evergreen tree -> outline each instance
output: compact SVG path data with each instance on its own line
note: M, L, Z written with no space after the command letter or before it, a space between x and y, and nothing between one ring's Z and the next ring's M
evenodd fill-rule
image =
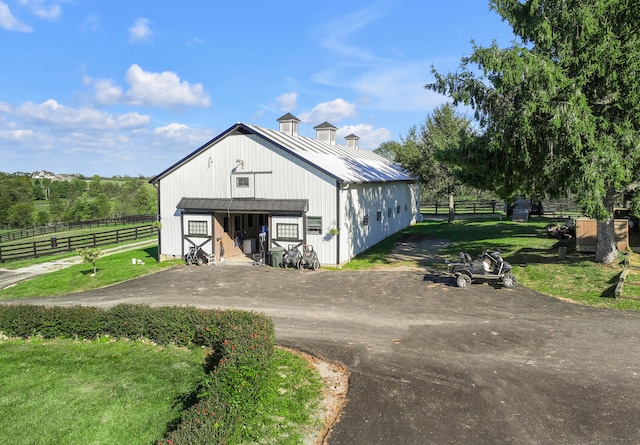
M490 4L512 27L518 39L511 47L501 49L495 43L488 47L474 46L472 55L462 59L461 72L443 75L434 71L436 81L426 87L450 96L456 103L464 103L472 106L483 133L468 149L460 164L466 169L486 170L493 167L493 181L504 194L519 192L557 197L572 191L588 214L599 219L596 262L611 263L617 259L613 222L613 206L615 197L635 187L640 167L639 133L640 129L640 37L638 30L640 3L636 0L492 0Z

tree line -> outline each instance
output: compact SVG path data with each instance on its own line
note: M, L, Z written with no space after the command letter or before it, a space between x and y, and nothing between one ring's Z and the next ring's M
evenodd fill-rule
M26 227L35 225L39 226L51 223L77 222L107 218L116 218L135 215L148 215L157 213L157 191L142 178L132 178L121 181L103 180L97 175L88 180L75 178L70 181L34 178L29 175L21 173L8 174L0 172L0 227Z
M486 47L472 43L471 55L462 58L457 72L442 73L433 68L434 82L425 85L426 89L448 96L450 102L436 109L419 128L413 127L402 141L383 144L378 150L389 155L427 187L436 185L451 196L462 185L492 191L505 200L517 195L543 199L557 199L571 195L586 214L598 220L598 239L595 261L610 264L618 258L614 229L614 204L621 201L629 202L633 214L637 214L640 179L640 9L637 3L626 0L588 0L568 2L564 0L490 0L489 7L513 28L514 39L503 49L495 42ZM454 112L459 105L473 112L473 121Z

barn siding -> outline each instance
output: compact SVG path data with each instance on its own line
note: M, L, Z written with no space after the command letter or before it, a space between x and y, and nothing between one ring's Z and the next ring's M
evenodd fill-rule
M347 262L354 256L366 250L386 238L390 235L415 223L418 210L419 197L416 190L405 183L389 183L368 184L352 185L341 192L344 214L343 219L344 235L342 239L340 263ZM391 207L392 212L390 217L388 211ZM376 218L380 211L380 221ZM400 214L396 211L400 205ZM366 216L369 223L364 223Z
M206 149L162 178L159 183L162 190L160 201L162 227L161 234L162 255L173 257L182 257L180 213L176 206L182 197L203 198L228 198L232 193L235 176L246 175L256 182L252 184L253 198L284 199L309 199L308 216L322 216L324 226L337 219L335 199L335 180L325 173L311 167L299 159L256 136L235 134L223 139L213 146ZM308 235L308 243L313 244L321 262L335 264L335 256L336 240L326 236L327 228L322 235Z
M330 175L258 135L233 132L201 148L190 157L158 177L160 215L162 226L160 233L161 257L179 257L183 255L181 210L175 207L182 197L197 198L214 198L247 197L259 199L298 199L309 200L308 217L322 217L322 234L306 233L307 243L313 245L322 264L342 264L394 233L414 223L419 212L418 188L406 181L340 184ZM249 189L237 190L234 185L237 176L248 176L251 182ZM338 236L331 236L328 231L333 228L339 229ZM369 215L369 225L363 225L364 215ZM221 233L220 221L217 220L216 234ZM377 211L381 211L381 221L376 220ZM388 208L393 211L389 217Z

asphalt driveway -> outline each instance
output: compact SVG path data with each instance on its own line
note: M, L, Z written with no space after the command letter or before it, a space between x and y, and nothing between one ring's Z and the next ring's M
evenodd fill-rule
M29 303L108 306L124 302L157 305L191 305L210 308L238 308L265 312L275 321L277 342L344 363L351 373L348 403L330 438L329 444L638 444L640 433L640 314L585 307L547 297L520 286L513 289L497 289L485 284L472 285L470 289L459 289L420 270L391 270L367 272L283 270L266 267L225 265L216 267L178 267L115 286L54 299L37 299Z

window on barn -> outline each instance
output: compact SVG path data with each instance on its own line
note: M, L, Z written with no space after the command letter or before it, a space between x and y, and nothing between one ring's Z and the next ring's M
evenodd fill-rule
M396 213L399 213L397 214L401 213L401 207L402 206L398 205L396 211Z
M236 180L236 187L239 188L249 188L249 177L237 177Z
M208 236L208 221L188 221L188 235L197 236Z
M322 217L307 217L307 233L312 234L322 234Z
M388 208L387 214L388 212L388 217L392 217L393 215L393 210L392 208Z
M409 209L409 207L408 203L405 203L405 211L408 211Z
M369 215L365 215L363 219L363 225L365 225L365 226L369 224Z
M381 221L382 219L382 213L381 211L377 211L376 218L377 221Z
M282 223L277 223L276 226L276 238L280 240L299 240L298 229L298 224Z

